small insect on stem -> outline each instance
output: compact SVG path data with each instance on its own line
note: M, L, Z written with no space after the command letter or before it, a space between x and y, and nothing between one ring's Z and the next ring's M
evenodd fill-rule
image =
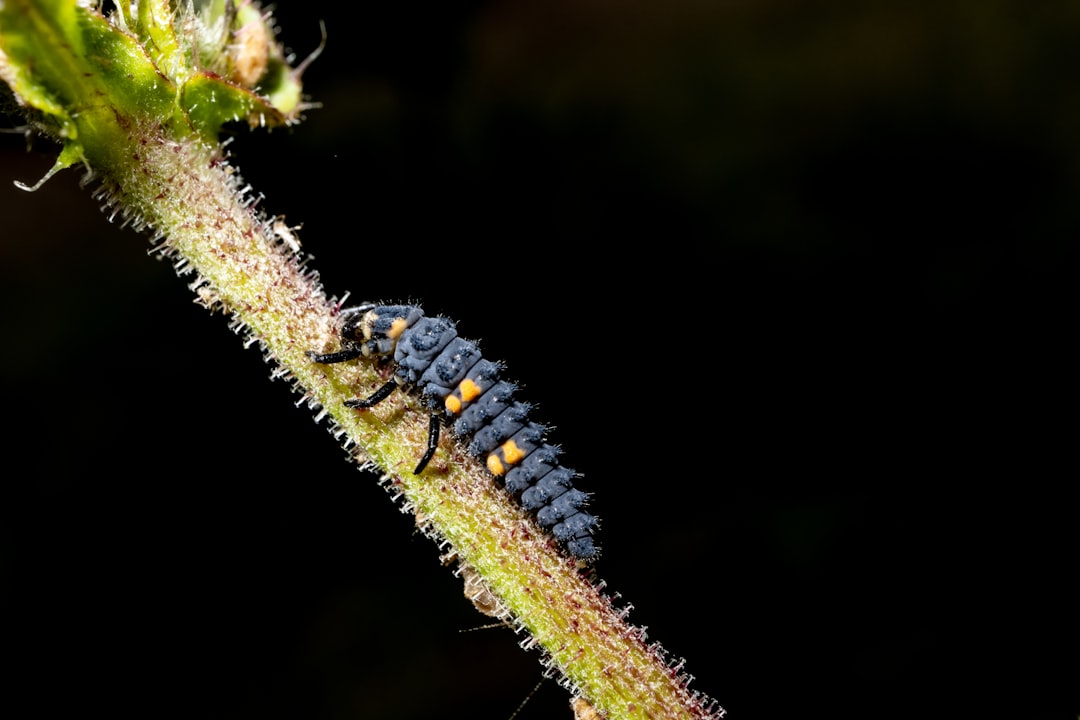
M575 697L571 704L574 714L574 720L604 720L603 716L596 710L582 697Z
M584 509L589 496L572 485L578 473L559 464L559 449L545 441L546 428L529 420L530 406L515 399L516 385L501 379L502 365L483 358L477 344L458 336L455 324L447 318L426 316L419 306L366 304L340 311L339 351L307 354L314 362L328 364L366 358L393 364L393 378L367 397L344 401L345 406L360 410L372 408L399 389L418 397L430 415L427 446L413 473L422 474L437 451L443 424L449 426L456 441L471 455L484 462L487 469L576 561L593 562L600 553L592 537L598 525L597 518Z

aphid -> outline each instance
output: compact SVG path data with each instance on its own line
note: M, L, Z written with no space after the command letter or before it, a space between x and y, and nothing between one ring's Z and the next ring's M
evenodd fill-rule
M597 711L583 698L579 696L573 699L571 705L574 715L574 720L603 720L603 716Z
M345 401L346 407L370 409L398 389L418 395L430 415L427 449L413 472L422 473L437 449L442 424L450 425L454 435L472 456L483 459L490 474L502 480L505 488L577 559L590 562L600 554L592 538L598 519L584 510L588 495L572 486L576 472L559 465L557 448L544 442L544 428L528 419L530 406L514 400L516 385L500 379L502 365L482 358L478 345L458 336L453 321L440 317L427 317L418 306L368 304L343 310L340 331L341 350L329 353L307 353L317 363L338 363L365 356L393 362L393 378L368 397Z
M462 565L460 575L464 582L464 595L474 606L479 612L490 617L504 620L509 613L484 581L481 575L468 565Z

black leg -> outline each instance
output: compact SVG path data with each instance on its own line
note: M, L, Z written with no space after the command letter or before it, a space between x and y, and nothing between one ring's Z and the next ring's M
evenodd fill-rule
M370 408L382 401L392 393L398 386L394 379L386 383L367 398L360 398L347 400L343 403L346 407L363 409Z
M419 475L425 468L437 449L439 440L441 421L438 415L433 414L430 418L429 424L428 445L427 450L420 460L419 463L414 471L414 475Z
M307 356L316 363L325 364L330 364L343 362L354 359L362 355L361 349L349 349L330 353L320 354L310 351L306 352Z

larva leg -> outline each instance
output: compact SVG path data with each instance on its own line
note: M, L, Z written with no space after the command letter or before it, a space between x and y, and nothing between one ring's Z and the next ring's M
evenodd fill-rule
M440 435L441 423L439 415L432 414L429 423L428 444L427 449L414 471L414 475L419 475L424 469L437 450Z
M323 354L319 354L312 351L306 353L308 357L316 363L325 364L330 364L343 362L351 360L361 356L362 352L360 349L348 349L335 352Z
M367 398L361 398L346 400L343 404L347 407L365 409L370 408L377 404L389 396L398 386L394 379L386 383Z

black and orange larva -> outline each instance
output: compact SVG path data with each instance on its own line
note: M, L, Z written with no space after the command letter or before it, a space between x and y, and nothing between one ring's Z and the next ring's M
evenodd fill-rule
M500 379L501 364L483 359L477 345L458 336L454 322L443 317L426 317L419 306L367 304L342 311L340 330L341 349L327 354L307 353L317 363L336 363L363 357L391 360L394 364L393 378L366 398L345 401L347 407L366 409L374 406L399 388L419 396L425 408L431 411L427 449L413 472L421 474L437 449L442 424L450 424L456 437L474 457L483 458L490 473L503 481L504 486L577 560L592 561L600 554L592 538L598 520L583 509L588 496L571 485L576 473L558 463L559 449L544 442L545 428L528 420L530 406L514 400L515 385Z

